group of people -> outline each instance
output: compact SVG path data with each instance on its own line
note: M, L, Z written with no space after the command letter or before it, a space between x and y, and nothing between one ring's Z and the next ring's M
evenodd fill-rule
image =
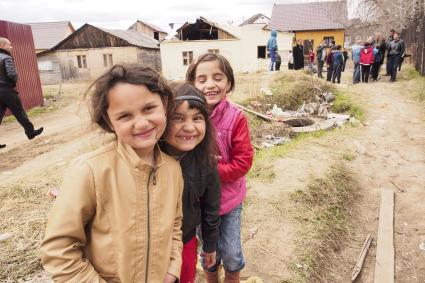
M43 132L43 127L36 129L29 119L23 107L16 88L18 80L18 75L12 55L13 46L7 38L0 37L0 124L1 124L8 108L24 129L28 139L32 139L39 135ZM6 144L0 144L0 149L6 147Z
M198 238L202 246L201 260L207 282L218 282L218 269L221 264L224 268L225 282L240 282L240 272L245 265L241 242L241 219L242 203L246 194L246 175L252 165L253 153L247 120L243 113L228 101L227 97L235 87L235 80L232 68L227 59L219 54L205 53L189 66L184 84L171 85L157 72L145 66L115 65L93 83L86 94L90 102L92 121L105 131L115 135L117 140L75 160L65 175L63 183L49 215L44 239L41 244L41 257L44 268L57 282L179 282L186 283L195 281Z
M397 73L400 69L405 56L405 46L404 41L400 38L400 34L392 29L387 40L382 34L378 33L371 37L365 42L359 40L352 48L352 57L354 66L353 79L353 83L368 82L370 76L374 82L380 78L379 73L386 57L387 58L386 67L386 76L390 76L390 82L396 82Z

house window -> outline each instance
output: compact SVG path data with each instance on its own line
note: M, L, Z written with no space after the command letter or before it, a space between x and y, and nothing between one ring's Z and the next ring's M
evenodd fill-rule
M219 49L208 49L208 51L207 49L208 53L219 54Z
M334 37L324 37L323 39L328 47L329 45L330 47L331 42L334 41Z
M264 59L268 58L266 56L266 46L257 46L257 58L261 58Z
M159 40L159 32L154 32L154 39Z
M106 67L111 66L113 65L113 61L112 54L103 54L104 66Z
M193 51L184 51L182 52L183 58L183 65L186 66L191 64L193 59Z
M77 55L77 58L78 68L87 68L87 64L86 55Z

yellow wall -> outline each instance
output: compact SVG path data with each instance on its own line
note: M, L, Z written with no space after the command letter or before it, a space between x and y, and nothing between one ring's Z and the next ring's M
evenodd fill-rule
M321 43L324 37L330 37L334 36L335 44L338 45L344 46L344 30L320 30L318 31L299 31L295 32L295 35L297 40L301 39L302 41L307 40L314 40L313 50L315 50L317 46Z

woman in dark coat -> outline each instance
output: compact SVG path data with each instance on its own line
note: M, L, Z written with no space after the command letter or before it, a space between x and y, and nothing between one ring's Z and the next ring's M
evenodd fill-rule
M298 40L293 48L293 49L294 69L297 70L304 68L304 60L303 45L301 44L301 40Z

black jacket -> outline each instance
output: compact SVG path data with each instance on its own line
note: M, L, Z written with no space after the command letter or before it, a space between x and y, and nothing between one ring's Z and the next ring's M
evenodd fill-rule
M219 215L220 201L220 182L217 167L211 168L202 165L196 160L194 152L188 152L180 161L184 182L184 187L182 199L183 205L183 222L182 226L183 238L183 243L186 243L196 235L196 228L200 223L202 228L203 250L206 252L215 252L218 239L220 219ZM167 147L165 143L161 143L161 147L167 153Z
M13 59L10 53L3 49L0 49L0 87L5 88L14 88L16 85L18 78L17 72L16 69Z

